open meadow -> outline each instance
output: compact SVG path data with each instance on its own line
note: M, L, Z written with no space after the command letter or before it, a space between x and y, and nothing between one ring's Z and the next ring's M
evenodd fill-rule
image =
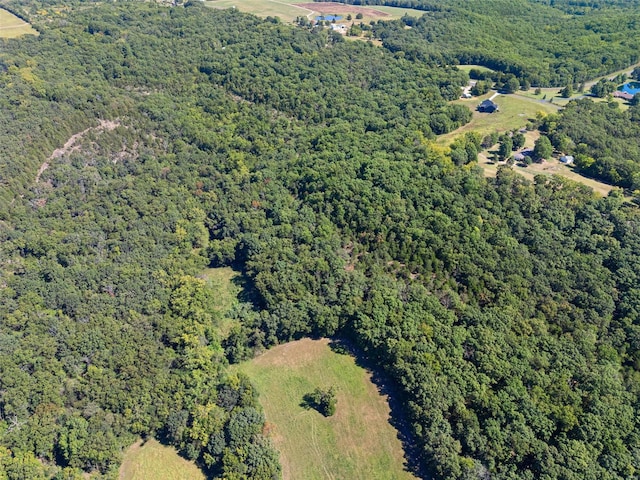
M125 453L119 473L119 480L205 480L205 475L194 463L181 457L174 448L162 445L156 439L150 439L145 442L141 440L132 445Z
M215 8L236 8L241 11L263 17L270 16L276 16L287 22L293 22L297 17L306 16L310 21L321 15L336 15L344 17L335 23L352 24L345 19L348 14L352 15L352 21L367 23L371 21L399 19L406 14L416 17L422 16L425 12L406 8L380 6L368 7L343 4L335 2L307 2L296 0L206 0L205 5ZM359 13L363 15L362 19L355 20L355 16Z
M381 396L369 373L357 364L351 355L338 353L332 350L327 339L318 340L304 339L275 347L249 362L245 362L235 368L247 374L257 387L273 441L280 452L284 480L343 479L409 479L416 478L404 469L404 455L398 433L390 423L390 410L385 396ZM302 406L303 396L317 388L324 388L335 386L337 393L337 409L335 415L326 418L316 411Z
M461 65L457 65L458 70L464 71L468 73L472 70L478 70L482 72L491 72L495 71L487 67L481 65L471 64L463 64Z
M15 38L27 34L31 34L38 35L38 32L28 23L6 10L0 8L0 38Z

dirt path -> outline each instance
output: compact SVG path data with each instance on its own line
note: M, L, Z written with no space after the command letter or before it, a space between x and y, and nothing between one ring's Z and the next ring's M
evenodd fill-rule
M118 127L120 123L116 121L104 120L99 120L99 125L95 127L90 127L71 136L63 146L55 150L50 156L39 168L35 178L35 183L39 183L41 176L49 167L52 161L80 149L76 142L89 132L92 131L100 132L105 131L111 131Z
M12 29L19 28L26 26L30 26L30 24L26 22L23 22L25 23L0 27L0 30L8 29Z
M300 5L296 4L291 4L275 0L267 0L273 3L289 6L292 6L306 11L309 12L306 16L309 21L311 16L315 13L315 11Z
M640 66L640 62L635 64L621 70L614 72L610 74L599 77L585 83L585 90L589 89L601 79L605 78L609 80L613 79L617 76L621 74L626 73L628 76L635 68Z

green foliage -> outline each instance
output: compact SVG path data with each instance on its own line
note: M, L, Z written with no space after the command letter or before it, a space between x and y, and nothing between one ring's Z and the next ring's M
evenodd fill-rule
M532 156L534 160L539 162L545 159L549 159L553 152L553 147L549 138L545 136L541 136L535 143L533 153L532 151Z
M506 134L500 137L500 143L498 153L500 160L506 160L510 156L513 149L513 141L510 135Z
M550 132L553 143L564 143L566 148L558 148L567 153L576 153L576 166L587 175L609 183L633 190L637 188L640 177L640 118L636 116L637 105L626 111L610 107L605 103L596 103L585 99L572 102L557 116L546 118L541 128Z
M471 89L471 94L476 96L480 96L483 95L489 91L492 85L492 81L484 81L480 80L475 83Z
M513 146L512 144L513 150L518 150L524 147L526 139L525 138L524 134L523 134L519 132L514 132L511 138L512 140Z
M424 10L425 14L419 19L409 17L393 22L379 22L374 29L375 35L392 51L402 51L410 57L442 64L454 63L482 65L506 75L513 75L522 81L522 86L560 86L578 83L625 68L640 61L637 29L638 9L625 1L616 6L599 4L599 8L581 10L567 15L560 4L531 0L495 0L480 2L469 2L461 0L432 1L428 0L369 0L357 3L394 5ZM505 85L507 90L517 89L516 83ZM404 25L410 25L412 30L405 30Z
M638 432L639 217L617 194L597 200L589 189L552 177L529 183L504 167L492 181L483 179L473 164L480 140L471 134L450 150L437 148L429 140L466 122L470 114L467 108L450 104L468 78L448 61L416 62L433 47L410 40L432 27L438 49L451 23L429 23L448 12L436 11L410 31L394 24L376 25L390 50L401 37L404 57L362 42L337 42L325 31L310 32L230 11L125 3L88 6L33 19L43 31L41 36L2 44L0 116L3 146L0 239L0 392L2 466L8 473L27 468L30 478L49 477L78 469L113 476L123 447L141 435L160 435L213 474L233 478L278 478L277 456L261 432L262 417L249 379L224 373L226 358L237 360L282 341L309 335L346 335L392 379L420 453L415 461L447 479L489 474L494 478L626 478L637 468ZM618 167L620 157L633 164L638 114L577 101L562 114L541 119L547 137L563 134L575 143L576 159L635 184L637 178ZM221 340L216 299L198 275L207 265L232 263L242 269L254 288L253 304L242 304L233 313L240 326ZM518 33L534 46L516 54L499 37L510 28L488 30L496 38L484 60L508 71L513 60L533 52L527 71L497 74L499 87L518 77L568 84L558 62L549 71L535 49L537 33L525 28ZM614 41L610 64L596 67L560 54L558 61L574 64L576 77L615 67L622 57ZM554 49L564 33L534 26ZM598 17L589 19L599 38L615 28ZM496 3L511 15L520 15L522 4ZM70 148L50 155L76 133Z
M334 386L331 386L326 389L317 388L312 392L304 395L303 402L309 408L315 409L326 417L333 416L336 411L337 400L336 395L336 391Z
M616 90L616 82L613 82L606 79L601 79L591 87L590 91L592 95L599 98L603 98L612 93Z

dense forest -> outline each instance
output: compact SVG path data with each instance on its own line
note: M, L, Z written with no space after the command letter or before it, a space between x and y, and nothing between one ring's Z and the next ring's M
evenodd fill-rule
M264 418L249 379L228 374L225 366L281 342L305 336L337 336L351 339L394 383L413 437L415 471L440 478L479 479L637 479L640 462L640 215L617 191L602 199L587 188L553 176L526 181L505 166L495 179L484 179L475 162L481 139L467 134L454 151L436 146L431 139L469 121L469 110L446 103L457 96L467 74L319 30L309 31L231 11L213 11L196 4L179 7L124 2L59 9L29 2L11 7L28 11L41 36L0 42L0 133L2 137L0 217L0 478L79 478L83 471L113 479L123 450L138 436L154 435L174 445L215 478L279 478L277 454L262 432ZM219 334L215 295L198 275L205 267L230 265L242 270L252 285L253 301L235 309L236 327L226 336Z
M346 3L374 5L380 4L425 10L425 14L419 19L407 16L395 22L378 22L373 29L375 36L383 41L385 47L413 58L444 64L479 64L518 77L522 86L563 86L580 83L624 68L640 61L639 11L635 2L602 2L594 9L595 2L589 2L589 7L574 7L572 2L555 2L524 0L486 0L482 1L448 0L353 0Z
M572 101L560 114L546 117L540 127L549 137L556 148L564 153L574 153L576 157L576 167L586 175L633 191L640 190L640 105L635 105L624 111L619 108L617 103L595 103L586 99Z

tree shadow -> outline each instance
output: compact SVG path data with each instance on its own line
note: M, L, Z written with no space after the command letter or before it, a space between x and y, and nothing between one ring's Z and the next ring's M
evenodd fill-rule
M238 287L239 291L237 297L240 302L251 304L255 307L264 308L264 300L251 280L247 277L238 269L239 274L232 277L231 282L234 286Z
M308 393L303 396L302 402L300 403L300 407L304 408L306 410L315 410L319 413L323 413L320 410L320 406L319 404L315 399L314 395L312 393Z
M371 376L371 381L377 388L380 395L385 396L390 408L390 416L389 423L395 428L398 433L397 437L401 442L404 451L405 461L405 470L424 480L432 480L436 478L435 474L419 461L423 454L412 433L411 424L408 418L404 394L396 382L377 367L372 359L367 356L365 352L356 347L350 340L343 338L332 338L329 345L332 351L342 355L350 355L356 360L356 364L366 370Z

